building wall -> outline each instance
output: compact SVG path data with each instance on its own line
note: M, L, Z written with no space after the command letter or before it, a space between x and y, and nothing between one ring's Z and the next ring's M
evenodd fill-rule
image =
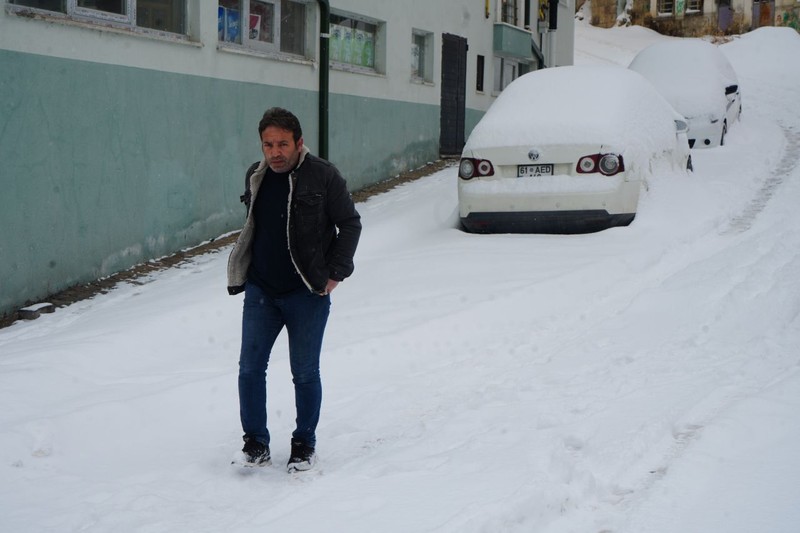
M776 0L775 5L775 25L780 26L791 27L800 33L800 1L796 0Z
M179 39L167 34L148 34L38 14L21 16L4 4L0 14L0 228L0 316L67 287L101 278L153 258L161 257L241 227L243 210L239 201L245 168L261 156L256 124L266 107L283 106L293 110L303 123L305 144L318 151L319 18L317 2L310 2L308 59L277 57L218 46L216 2L188 0L188 38ZM384 52L378 73L355 72L346 68L330 69L329 156L356 190L438 158L442 33L452 33L468 39L465 128L467 136L493 100L492 41L496 1L466 3L461 0L415 1L411 10L407 2L372 2L368 0L338 0L332 8L369 17L383 23ZM414 29L432 33L432 76L425 82L411 80L410 55ZM485 91L476 91L477 54L485 56Z
M657 11L657 0L646 0L640 17L634 18L634 22L651 28L663 34L688 37L698 37L706 35L731 34L738 34L753 30L761 26L788 26L800 31L800 3L795 0L780 0L757 2L750 0L732 0L730 6L733 11L729 26L725 28L720 27L719 5L716 0L704 0L702 11L694 13L689 12L678 16L660 16ZM609 0L599 0L605 4Z
M760 25L788 26L800 31L800 2L796 0L778 0L755 3L751 0L732 0L731 5L732 13L729 27L720 28L720 16L717 0L704 0L702 10L695 12L687 12L677 15L664 15L658 13L658 0L630 0L631 7L629 19L632 24L644 26L666 35L689 37L698 37L706 35L733 34L740 34L756 28ZM592 0L592 25L607 28L616 25L620 7L620 0ZM760 9L766 10L767 15L760 15Z
M554 41L556 50L556 65L561 66L574 65L574 52L575 0L560 0L558 6L558 28L556 32Z
M593 26L604 28L609 28L615 26L617 22L618 12L618 4L617 0L591 0L591 8L592 18L590 22Z
M491 65L494 12L486 17L483 2L466 3L460 0L416 1L412 10L407 2L372 2L368 0L338 0L331 5L332 12L352 13L382 21L386 24L385 69L381 75L359 73L334 66L331 71L330 159L341 168L358 168L353 185L357 188L394 176L405 170L418 167L438 158L441 60L442 34L448 33L467 38L469 47L466 80L466 108L482 114L495 99L490 89L479 93L475 89L477 54L487 57L485 76L489 89L492 76ZM410 51L413 30L432 32L432 80L426 83L411 80ZM467 120L467 135L474 125ZM347 181L354 180L351 172Z

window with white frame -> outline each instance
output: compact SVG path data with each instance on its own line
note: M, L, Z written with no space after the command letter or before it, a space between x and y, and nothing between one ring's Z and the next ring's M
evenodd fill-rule
M658 15L672 15L674 12L674 0L657 0L657 11Z
M433 33L415 29L412 31L411 54L411 76L412 80L433 83Z
M518 11L517 0L502 0L501 5L501 21L512 25L516 26L518 21Z
M686 6L687 12L691 12L696 13L701 11L702 7L702 0L687 0L687 8Z
M306 37L307 3L303 1L283 0L218 0L218 38L220 42L237 44L256 50L285 53L302 56L306 55Z
M379 22L361 17L350 15L332 14L330 16L330 37L329 58L331 62L349 65L369 70L376 71L376 52L378 48L379 30Z
M9 0L9 5L23 7L64 14L71 18L86 21L100 21L114 26L143 28L178 34L186 34L186 0Z
M506 58L495 56L494 59L494 92L500 92L519 76L519 62Z

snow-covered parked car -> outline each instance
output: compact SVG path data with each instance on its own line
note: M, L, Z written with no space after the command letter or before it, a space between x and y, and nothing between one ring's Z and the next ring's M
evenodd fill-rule
M686 124L665 99L640 75L623 67L603 66L564 66L532 72L519 77L502 92L473 130L464 147L459 167L458 192L460 221L467 231L485 233L577 233L597 231L630 223L636 215L641 183L654 173L684 171L691 166Z
M687 38L660 42L650 45L635 56L628 67L646 77L686 119L689 126L689 139L691 148L715 147L723 145L727 132L740 115L742 106L737 74L723 53L714 45L704 40Z

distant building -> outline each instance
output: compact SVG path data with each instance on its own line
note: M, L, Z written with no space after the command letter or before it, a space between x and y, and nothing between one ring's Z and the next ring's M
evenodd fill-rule
M742 33L764 26L788 26L800 31L800 3L796 0L598 0L591 0L592 19L591 24L602 27L609 27L622 24L634 24L651 28L665 35L688 36L717 35Z
M466 137L499 92L518 75L543 66L572 64L574 0L557 0L558 30L539 25L539 4L530 0L408 0L385 2L355 0L0 0L0 316L68 287L91 281L238 229L245 214L239 201L246 167L261 156L256 125L265 108L278 105L294 110L303 124L305 141L312 151L329 158L341 169L352 189L359 189L446 155L458 155ZM329 61L320 59L326 47Z

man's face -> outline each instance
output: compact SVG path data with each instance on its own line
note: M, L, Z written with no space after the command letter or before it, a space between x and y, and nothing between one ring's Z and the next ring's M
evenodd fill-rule
M303 141L302 137L295 143L292 132L275 126L268 126L261 134L262 146L262 150L268 164L273 171L282 173L292 170L298 162L303 145Z

